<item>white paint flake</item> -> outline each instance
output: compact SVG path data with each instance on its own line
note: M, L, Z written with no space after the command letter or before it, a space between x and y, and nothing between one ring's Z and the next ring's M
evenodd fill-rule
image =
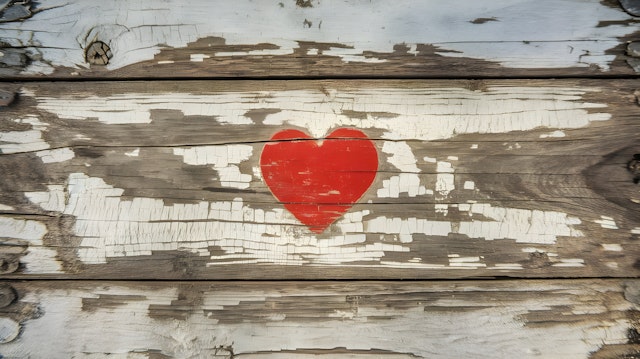
M140 148L137 148L131 151L123 153L129 157L138 157L140 152Z
M183 48L201 38L222 37L227 45L242 45L273 44L270 48L242 51L226 51L191 54L191 61L201 62L211 56L252 56L293 55L305 43L342 44L322 50L322 56L335 56L346 62L362 62L377 63L387 61L370 55L370 53L394 53L394 46L403 44L411 54L419 54L418 44L432 45L438 56L475 58L514 68L559 68L596 66L606 71L616 55L606 52L620 44L620 39L638 30L637 25L624 23L631 17L620 9L615 9L603 4L573 0L541 5L532 0L468 2L464 4L416 1L397 3L383 1L364 4L358 2L322 1L304 9L280 8L277 3L256 3L249 0L235 0L233 4L196 0L178 11L169 3L154 4L154 11L146 11L146 4L122 0L110 1L90 0L69 4L62 0L49 0L45 11L36 12L31 19L0 24L3 39L11 46L37 47L38 57L34 57L25 73L52 73L54 66L85 69L85 48L92 39L107 40L114 55L105 67L111 70L152 59L164 48ZM472 19L495 17L499 20L476 25ZM86 18L76 14L99 13L100 17ZM301 18L307 21L314 27L304 28ZM599 26L603 21L621 25ZM321 53L308 50L309 57Z
M614 251L619 252L623 250L622 246L620 244L614 243L608 243L610 244L605 243L601 244L601 245L605 251Z
M454 170L450 162L437 161L437 174L435 191L438 193L440 198L446 198L451 191L455 189L454 175L453 174Z
M557 267L583 267L585 266L584 261L583 259L575 258L570 258L568 259L560 259L559 262L552 264L552 266Z
M73 151L69 148L58 148L60 149L46 150L36 152L36 155L41 158L43 163L52 163L63 162L72 159L75 155Z
M448 211L449 205L445 204L435 204L435 208L434 208L436 213L446 216L448 215Z
M47 228L43 223L33 220L27 220L4 217L0 217L0 232L3 239L3 243L7 245L14 244L28 244L27 253L20 258L20 262L25 265L24 273L56 273L61 272L61 265L59 261L56 257L56 251L50 247L43 245L42 239L47 232Z
M557 130L546 134L542 134L538 137L543 138L561 138L566 136L566 135L563 131L559 130Z
M475 188L475 183L472 181L465 181L463 185L463 188L466 190L474 190Z
M481 268L482 267L486 267L486 265L480 261L482 258L478 256L470 257L463 257L457 256L455 257L449 257L449 266L454 267L461 267L471 269Z
M60 185L48 185L48 191L38 192L25 192L25 196L33 203L39 205L43 209L48 211L52 211L63 212L65 208L65 190L64 186Z
M617 225L612 217L604 216L599 216L602 218L599 220L594 220L594 222L600 224L602 228L609 229L615 229L613 230L619 229Z
M190 57L190 61L195 62L203 62L205 58L206 59L210 58L210 56L202 54L191 54Z
M212 164L214 170L218 172L220 182L223 187L230 187L244 189L249 188L252 178L252 174L241 174L238 164L249 159L253 151L253 147L248 145L218 145L216 146L202 146L183 148L174 148L174 155L179 155L184 157L184 163L192 165L205 165Z
M632 234L640 234L640 227L637 227L633 229L631 231Z
M16 209L14 207L2 204L0 204L0 211L12 211Z
M478 144L472 144L470 148L471 149L478 149Z
M377 190L377 196L380 198L398 198L401 193L405 193L410 197L414 197L420 195L425 195L427 192L425 186L421 185L418 174L420 171L417 165L417 161L409 145L403 141L391 142L393 141L385 141L382 148L382 152L392 155L388 158L388 162L402 172L382 181L383 187Z

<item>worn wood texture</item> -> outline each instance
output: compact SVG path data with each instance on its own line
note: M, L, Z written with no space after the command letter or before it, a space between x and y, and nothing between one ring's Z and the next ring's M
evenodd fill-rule
M6 276L99 278L316 279L345 278L449 278L491 276L536 277L625 277L638 275L638 240L640 236L640 189L627 165L639 151L640 109L634 91L638 82L626 80L505 80L497 81L300 81L27 83L4 86L7 93L16 93L15 100L0 112L0 211L3 269ZM373 184L347 213L321 233L313 233L288 212L264 184L258 159L273 134L287 127L300 130L317 140L342 127L357 128L372 140L378 154L379 167Z
M414 0L394 1L287 0L279 1L218 1L196 0L187 2L72 0L39 1L4 1L0 7L0 76L7 78L44 77L50 78L113 77L140 78L270 76L454 77L503 76L588 76L635 75L640 66L640 59L626 52L627 42L640 40L640 23L634 12L626 12L616 0L511 1L473 0L450 2Z
M0 309L0 347L3 358L351 358L610 358L633 358L640 350L638 342L638 300L640 287L637 281L603 280L526 280L521 281L409 282L362 282L358 283L332 282L244 282L211 284L202 282L107 282L45 281L9 282L18 297L13 303Z

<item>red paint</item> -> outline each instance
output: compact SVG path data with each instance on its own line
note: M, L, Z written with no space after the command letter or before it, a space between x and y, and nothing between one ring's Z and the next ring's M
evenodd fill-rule
M260 160L261 171L265 182L273 194L290 212L313 232L320 233L352 207L370 186L375 178L378 165L377 151L372 141L360 130L344 128L334 131L321 141L312 140L307 134L297 130L284 130L276 133L264 147Z

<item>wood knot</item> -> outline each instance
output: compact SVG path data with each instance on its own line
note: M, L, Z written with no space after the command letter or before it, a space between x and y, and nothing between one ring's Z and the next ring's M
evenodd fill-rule
M4 256L0 256L0 274L7 274L15 272L19 267L19 260L17 256L10 256L6 255Z
M634 176L633 181L636 184L640 183L640 154L634 154L633 159L628 162L627 164L627 168L632 174Z
M107 65L112 57L113 56L110 47L105 43L101 41L95 41L90 44L87 48L85 54L85 59L87 63L98 65Z
M7 91L3 90L0 90L0 106L6 107L7 106L11 104L15 98L15 94L12 92Z
M0 284L0 308L2 308L6 307L10 305L16 300L17 296L15 289L11 286L7 284Z

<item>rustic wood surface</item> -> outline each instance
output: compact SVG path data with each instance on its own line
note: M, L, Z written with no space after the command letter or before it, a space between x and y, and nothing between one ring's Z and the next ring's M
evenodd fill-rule
M553 358L640 359L640 249L640 2L636 0L470 0L446 2L432 0L368 1L337 0L207 1L0 0L0 358L230 358Z
M210 279L452 278L488 276L535 277L626 277L638 275L638 241L640 234L640 190L627 166L638 152L640 106L634 92L638 82L627 80L538 80L450 81L282 81L162 82L30 83L4 86L16 98L2 110L0 208L0 228L5 245L0 248L8 276L97 278ZM377 148L379 167L373 184L346 214L320 234L311 232L276 200L262 178L258 158L273 134L285 128L298 129L318 140L341 126L362 129Z
M603 280L509 280L505 281L421 282L223 282L214 284L199 282L116 282L38 281L2 283L2 288L17 298L0 309L0 345L3 358L368 358L633 358L639 350L638 329L640 286L638 281Z
M640 40L640 23L632 1L622 1L628 11L615 0L566 0L543 2L532 0L472 0L452 2L413 0L393 1L290 0L276 1L223 1L192 0L187 3L151 1L51 0L40 2L27 0L0 2L0 76L7 78L99 78L250 77L287 77L330 76L365 77L598 76L636 75L640 68L639 53L627 50L628 42Z

